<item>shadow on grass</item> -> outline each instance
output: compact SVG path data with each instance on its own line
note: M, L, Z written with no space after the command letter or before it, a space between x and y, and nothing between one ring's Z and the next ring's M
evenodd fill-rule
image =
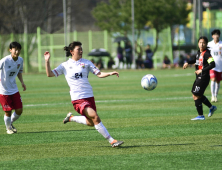
M85 129L81 130L68 130L54 131L44 131L30 132L19 132L19 134L23 134L32 133L56 133L60 132L58 133L63 132L72 132L79 131L83 131L96 130L94 129Z
M213 145L210 147L222 147L222 145Z
M209 119L207 120L215 120L222 119L222 118L211 118Z
M125 149L129 148L144 147L154 147L169 146L175 146L179 145L177 146L186 145L195 145L195 143L187 143L185 144L169 144L155 145L141 145L127 146L123 146L124 144L118 147L114 147L117 149ZM111 147L109 146L96 146L99 147Z

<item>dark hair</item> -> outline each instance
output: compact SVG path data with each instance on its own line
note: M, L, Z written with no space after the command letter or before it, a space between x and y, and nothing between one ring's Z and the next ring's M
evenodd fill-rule
M9 46L10 49L15 48L17 48L21 50L22 48L20 43L16 42L11 42Z
M203 40L207 43L205 44L208 44L208 40L206 36L201 36L200 38L199 36L198 42L198 44L200 40L203 39L205 39Z
M74 42L70 43L68 47L66 46L64 47L64 51L66 51L66 57L72 56L71 55L70 50L72 50L77 46L83 45L82 44L82 43L78 41L72 41Z
M220 30L218 29L214 29L216 30L213 30L211 34L214 35L214 34L218 34L220 37Z

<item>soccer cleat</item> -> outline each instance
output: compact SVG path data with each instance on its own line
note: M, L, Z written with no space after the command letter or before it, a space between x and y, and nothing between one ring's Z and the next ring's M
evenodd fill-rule
M17 133L17 129L12 125L14 124L11 124L11 128L14 133Z
M205 119L204 115L200 115L196 117L190 120L205 120Z
M123 144L125 142L122 141L114 140L111 144L112 147L117 147Z
M214 96L211 97L211 102L215 102Z
M217 107L216 106L212 106L209 111L208 117L211 117L217 109Z
M14 134L15 132L11 129L7 129L7 134Z
M217 97L214 97L214 102L218 102Z
M71 116L72 117L73 116L71 112L69 112L66 117L63 121L64 124L68 123Z

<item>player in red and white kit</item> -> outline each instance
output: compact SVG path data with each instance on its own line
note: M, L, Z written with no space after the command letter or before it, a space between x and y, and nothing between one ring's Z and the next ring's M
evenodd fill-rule
M102 72L90 61L82 58L82 54L83 52L82 47L82 43L77 41L73 41L75 42L70 43L68 47L64 47L67 57L71 56L68 61L64 62L52 71L49 63L50 55L47 50L44 54L46 66L46 73L48 77L56 77L60 75L64 74L67 82L70 88L70 94L72 103L75 110L82 116L73 116L72 113L68 113L66 118L63 120L64 124L72 121L86 125L90 126L94 126L96 130L108 140L112 147L116 147L121 145L124 141L118 141L112 138L107 130L101 121L97 113L94 98L93 91L91 86L88 80L88 76L89 72L93 73L95 75L100 78L109 77L107 76L115 75L119 78L119 73L115 71L107 73L106 72Z
M26 87L24 83L22 75L23 69L23 60L19 55L22 47L21 46L18 42L11 42L9 46L9 50L11 54L5 57L0 60L0 102L2 106L3 111L5 112L4 119L4 120L6 127L7 134L12 134L17 132L16 128L11 124L18 119L22 113L23 108L22 103L21 97L17 87L15 79L16 77L17 76L21 83L24 91L26 90ZM15 110L11 116L11 114L13 109Z
M211 54L214 59L216 66L211 71L210 69L211 87L211 93L212 95L211 102L218 102L217 97L219 90L220 86L220 82L222 79L222 42L220 39L219 41L220 34L220 30L217 29L212 31L212 36L213 40L208 43L209 50L211 51Z

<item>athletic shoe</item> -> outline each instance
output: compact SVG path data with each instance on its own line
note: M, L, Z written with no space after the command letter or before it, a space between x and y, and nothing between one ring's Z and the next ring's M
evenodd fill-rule
M214 102L218 102L217 97L214 97Z
M213 95L211 98L211 102L215 102L215 99Z
M7 129L7 134L14 134L15 132L11 129Z
M208 117L211 117L217 109L217 107L216 106L212 106L209 111Z
M196 117L190 120L205 120L205 119L204 115L200 115Z
M66 117L63 121L64 124L68 123L71 116L72 117L73 116L71 112L69 112Z
M114 140L111 144L112 147L117 147L123 144L125 142L122 141Z
M17 129L12 125L14 124L11 124L11 128L14 133L17 133Z

